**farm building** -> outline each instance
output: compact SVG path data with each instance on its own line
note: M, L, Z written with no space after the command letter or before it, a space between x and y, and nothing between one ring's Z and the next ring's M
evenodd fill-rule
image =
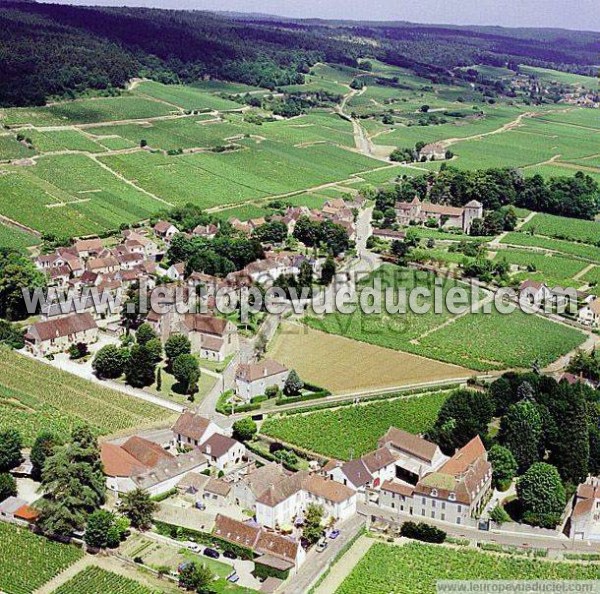
M90 313L78 313L66 316L36 323L30 326L25 336L26 349L36 355L44 356L65 351L73 344L79 343L90 344L96 341L98 337L98 326Z
M245 401L249 401L254 397L265 394L265 390L273 385L283 390L289 371L286 367L275 361L270 359L265 359L257 363L240 364L236 370L235 385L236 394Z
M431 220L435 221L440 227L454 227L461 228L464 233L469 233L472 224L474 220L483 218L483 208L482 204L474 200L469 202L463 207L456 207L426 202L421 202L417 196L410 202L398 202L395 206L398 222L403 225L407 225L413 222L421 223L423 224Z

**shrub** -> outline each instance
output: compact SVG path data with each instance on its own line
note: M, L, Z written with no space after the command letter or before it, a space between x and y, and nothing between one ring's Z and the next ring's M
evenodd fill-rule
M424 523L416 523L408 521L404 523L401 528L401 535L404 537L431 543L437 543L439 544L444 542L446 538L446 532L428 524Z

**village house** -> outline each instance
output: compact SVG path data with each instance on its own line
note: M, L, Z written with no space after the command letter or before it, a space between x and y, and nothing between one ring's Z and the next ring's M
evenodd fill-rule
M325 466L323 470L332 480L339 482L363 493L366 489L378 489L384 481L394 479L396 475L396 456L388 447L382 447L359 458L342 463L334 461Z
M396 481L385 481L381 486L379 492L378 505L382 507L391 509L401 513L412 514L412 507L414 486L412 485Z
M177 227L167 221L159 221L154 225L153 229L156 235L168 243L180 231Z
M98 274L105 273L103 274L115 272L120 269L120 265L116 258L112 256L108 256L104 258L92 258L87 262L86 266L86 270L93 272L100 273Z
M86 259L92 257L96 256L100 254L104 248L103 247L102 240L95 238L97 239L80 240L75 242L72 247L75 253L78 257Z
M199 225L195 227L192 231L192 235L200 237L211 240L217 235L219 229L216 225L212 224L206 225Z
M63 287L68 284L71 276L71 270L66 264L62 266L56 266L49 268L46 272L48 279L48 286L54 286Z
M26 522L33 525L41 513L29 505L28 505L26 501L18 497L10 496L0 503L0 519L20 523Z
M284 577L296 572L305 560L306 554L299 540L267 531L250 521L243 522L218 514L215 519L215 523L212 534L234 545L252 550L257 556L254 560L254 564L274 569Z
M600 298L596 298L596 299L589 303L579 310L578 315L578 320L581 324L595 328L600 327Z
M476 436L455 454L437 470L420 479L414 489L413 500L413 515L430 518L457 524L465 524L468 519L479 514L485 505L491 486L492 468L487 459L487 453L480 437Z
M181 323L180 332L188 337L192 345L192 350L198 353L202 359L222 362L229 356L239 350L239 335L236 325L226 319L204 314L185 314Z
M398 202L395 206L398 222L402 225L408 225L412 222L416 222L422 224L432 220L440 227L454 227L461 228L464 233L469 233L472 224L474 220L483 218L483 205L473 199L463 207L457 207L449 206L427 202L421 202L417 196L410 202Z
M24 337L27 350L36 355L43 356L66 351L73 344L82 343L88 345L98 340L98 326L90 313L79 313L35 323L29 327Z
M406 235L405 231L400 231L389 229L373 229L372 236L376 238L388 241L400 241L405 239Z
M519 293L524 296L531 305L539 305L544 303L551 298L552 294L550 290L545 283L527 279L520 284L519 289Z
M446 160L446 149L443 144L439 143L432 143L424 146L419 152L419 160L423 161L424 160L430 161L437 160Z
M260 467L254 469L238 481L233 484L233 499L236 505L244 509L255 509L257 499L272 485L277 483L283 479L288 477L291 473L285 470L282 465L276 462L272 462Z
M282 391L290 371L281 364L271 359L265 359L256 363L240 364L237 368L235 378L235 392L239 397L245 401L249 401L254 397L265 394L265 390L270 387L275 386Z
M213 434L220 433L220 429L216 424L206 417L200 415L191 411L186 411L180 415L172 429L174 442L175 446L180 448L189 447L187 448L197 447L210 438Z
M220 471L228 471L240 465L243 461L243 459L246 454L246 447L241 443L229 437L214 432L210 437L199 446L200 450L208 459L210 466L216 467Z
M181 262L172 265L167 269L165 275L171 280L176 282L179 281L183 281L185 277L185 263Z
M585 483L579 485L575 496L570 525L570 539L577 540L600 541L600 478L596 477L589 477Z
M342 484L319 475L301 471L283 479L272 485L256 500L256 518L258 523L269 528L291 526L295 519L302 518L304 512L310 503L322 506L324 513L324 519L345 520L356 513L357 498L354 490Z

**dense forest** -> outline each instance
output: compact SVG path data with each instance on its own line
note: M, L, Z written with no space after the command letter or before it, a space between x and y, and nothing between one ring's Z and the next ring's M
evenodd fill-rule
M327 61L354 66L358 57L379 58L391 64L407 67L419 74L440 81L451 76L451 68L479 63L494 65L522 63L594 75L600 48L600 34L567 31L423 26L404 23L383 24L247 18L226 16L197 11L170 11L157 9L81 7L1 0L0 5L0 105L38 105L53 97L72 97L88 89L122 88L130 77L144 75L163 82L187 82L210 77L273 88L282 85L299 83L316 61Z

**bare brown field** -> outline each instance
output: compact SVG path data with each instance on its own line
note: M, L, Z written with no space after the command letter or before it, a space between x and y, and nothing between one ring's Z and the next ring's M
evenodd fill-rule
M393 350L314 330L302 325L288 323L282 325L279 332L273 340L269 349L269 356L296 370L302 379L325 388L336 394L340 394L364 390L374 390L436 381L470 377L473 371L457 366L398 351Z

